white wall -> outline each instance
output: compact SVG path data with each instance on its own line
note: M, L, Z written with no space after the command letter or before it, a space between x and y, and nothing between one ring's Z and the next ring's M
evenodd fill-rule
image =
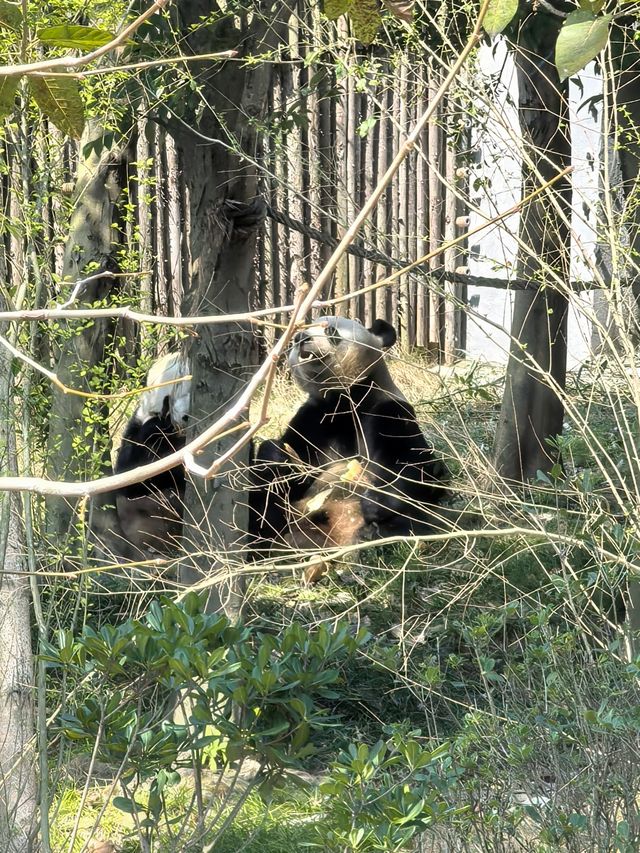
M478 152L478 162L471 172L470 181L482 180L485 184L471 193L472 200L485 216L494 216L517 202L520 196L519 130L517 112L517 85L515 68L503 42L493 46L483 46L480 50L479 63L489 107L482 108L484 127L475 130L474 146ZM600 82L591 67L580 75L580 85L570 85L573 158L573 215L572 280L593 280L590 266L594 261L597 191L600 138L600 119L583 102L600 92ZM507 291L488 288L469 287L469 297L481 318L468 316L467 352L469 356L495 362L505 362L508 355L512 297ZM471 274L507 278L515 263L518 214L475 238L469 265ZM584 293L574 298L569 320L569 367L574 367L589 355L590 324L580 309L581 305L590 311L591 296ZM470 227L474 227L484 219L472 212Z

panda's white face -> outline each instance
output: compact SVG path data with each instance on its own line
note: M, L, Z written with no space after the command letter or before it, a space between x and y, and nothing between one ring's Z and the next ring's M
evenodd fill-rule
M373 374L384 359L384 348L395 342L395 329L379 320L371 329L365 328L360 322L340 317L329 316L320 318L313 324L296 333L288 358L288 362L296 383L307 393L313 396L322 395L328 391L347 388Z

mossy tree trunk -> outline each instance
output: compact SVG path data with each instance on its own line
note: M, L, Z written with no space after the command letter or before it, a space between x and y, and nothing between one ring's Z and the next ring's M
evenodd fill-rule
M32 836L36 821L36 752L33 747L34 723L32 694L34 681L31 635L29 579L26 570L22 501L19 496L4 493L0 505L0 564L3 570L0 576L0 730L0 849L5 853L29 853L32 849ZM12 368L10 356L3 354L0 358L0 449L4 474L17 475L17 456L13 409L15 404L12 394Z
M90 307L107 298L115 284L111 275L94 278L95 273L104 270L115 272L113 227L116 204L123 182L123 150L92 148L88 156L83 156L84 146L90 142L98 143L104 133L98 123L88 124L80 146L80 161L75 190L75 202L65 249L63 275L71 283L66 291L69 296L75 283L86 278L92 278L75 293L73 308ZM86 479L98 474L92 455L83 444L88 440L84 433L83 412L87 400L54 387L48 439L48 475L53 479ZM69 322L61 325L65 333L57 356L56 374L65 385L84 391L90 391L94 368L103 361L106 343L113 325L109 320L96 320L91 323ZM74 504L63 498L51 498L47 505L47 526L50 537L57 541L70 530Z
M184 314L223 314L247 312L251 307L256 231L263 221L258 171L251 161L260 156L257 125L263 117L274 65L267 61L246 68L241 61L213 64L197 78L206 107L193 131L180 122L172 128L181 152L187 196L189 275L184 302ZM246 494L233 488L228 470L209 482L196 477L187 487L185 515L185 555L180 572L181 581L189 585L205 579L212 582L209 608L237 612L240 586L233 579L241 565L240 540L247 521ZM255 338L249 324L232 323L200 327L189 347L193 377L191 433L198 434L230 406L246 382L256 358ZM286 30L266 3L254 7L250 19L231 25L228 18L222 25L196 26L201 21L216 19L219 7L209 0L196 0L180 7L180 24L190 51L207 53L221 40L220 26L224 26L225 45L236 47L242 55L259 55L275 48ZM198 463L207 467L237 439L237 433L211 443L198 457ZM248 462L248 448L237 460ZM277 14L287 15L283 6Z

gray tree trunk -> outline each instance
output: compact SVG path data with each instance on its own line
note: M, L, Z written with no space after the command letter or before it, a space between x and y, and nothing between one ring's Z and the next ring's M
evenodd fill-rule
M604 114L602 148L607 164L606 174L601 171L601 216L598 255L599 267L604 281L623 284L622 305L611 305L611 293L595 292L594 297L596 315L602 326L594 330L592 345L597 350L610 346L621 348L621 335L629 334L636 348L640 342L640 207L637 200L640 189L640 102L638 95L640 84L640 55L633 25L613 24L611 30L610 43L613 73L605 92L607 108Z
M607 99L610 124L603 128L603 142L609 154L609 173L601 192L608 193L612 218L606 224L610 237L606 233L599 247L599 261L605 279L631 286L622 289L622 305L612 307L605 294L595 295L600 297L600 320L604 325L606 334L602 336L608 345L620 347L625 335L636 348L640 343L640 130L640 52L633 23L626 21L627 25L613 24L610 37L613 77L605 94ZM628 653L630 658L638 653L638 632L640 628L640 579L630 575L628 581L627 626L630 630ZM612 322L612 312L618 322Z
M82 157L83 146L100 138L103 130L95 124L90 122L81 142L81 156L75 190L75 206L70 222L64 260L63 274L71 282L76 282L100 270L114 271L113 221L115 204L122 186L122 150L106 149L97 155L94 149L86 159ZM53 479L79 479L91 475L91 452L78 453L73 444L83 435L82 413L86 402L82 397L66 394L54 387L48 441L48 474ZM68 336L62 345L57 359L56 372L59 379L66 385L85 391L89 390L93 369L103 360L105 344L112 328L110 321L97 320L92 323L83 325L77 322L63 324ZM56 498L49 500L47 523L49 534L56 538L63 537L70 528L73 506L67 499ZM73 304L74 308L87 307L107 297L113 286L113 279L107 275L89 282L80 289Z
M553 385L564 388L566 372L568 300L558 288L555 277L568 284L570 257L571 186L568 179L561 179L550 191L526 206L521 213L519 235L526 248L518 253L518 277L538 284L537 290L520 290L515 293L512 335L505 390L497 430L494 449L496 469L506 480L520 482L535 476L538 470L549 471L557 457L545 440L562 432L564 409ZM559 81L554 62L554 52L560 20L539 11L523 23L515 53L519 90L519 115L525 153L531 159L531 165L523 159L522 192L524 196L570 164L571 153L567 101L568 84ZM557 214L550 194L565 216L565 221Z
M220 314L246 312L251 304L256 226L260 218L250 207L260 196L256 168L242 156L259 157L256 125L263 115L274 66L266 62L247 69L239 61L214 65L199 77L208 106L198 126L198 133L220 141L237 140L242 151L234 152L222 145L204 143L202 137L180 125L174 130L181 152L188 198L190 277L185 295L184 314ZM226 472L207 483L197 477L187 486L185 518L185 556L179 571L182 582L190 585L205 578L213 581L209 607L235 613L239 604L239 584L233 580L241 565L240 540L247 521L246 494L235 490ZM246 382L255 361L254 337L249 324L202 326L189 350L193 372L191 434L199 433L230 406ZM246 53L255 55L273 49L286 30L267 5L256 8L249 23L236 30L233 41ZM209 0L197 0L181 7L181 25L186 35L194 24L212 17L218 6ZM193 53L207 53L216 42L216 27L198 29L186 38ZM211 443L198 457L198 463L207 467L238 438L236 434ZM248 461L248 447L237 460ZM239 203L236 216L229 200Z
M36 813L36 758L32 696L34 680L33 673L30 622L30 594L28 577L25 573L25 550L23 533L21 500L18 495L4 494L1 503L0 532L0 633L0 645L0 853L27 853L31 852ZM3 356L0 360L0 445L3 473L17 474L13 411L10 401L10 360Z

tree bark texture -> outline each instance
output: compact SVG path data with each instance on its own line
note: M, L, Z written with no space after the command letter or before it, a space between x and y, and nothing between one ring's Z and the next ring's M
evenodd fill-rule
M67 297L76 282L102 270L114 271L113 221L115 205L122 186L122 150L106 149L98 153L93 148L91 154L80 161L76 185L74 210L71 217L62 273L70 283ZM79 396L66 394L54 387L48 441L48 474L53 479L79 479L90 475L91 454L77 452L74 443L83 433L83 411L86 400ZM91 390L90 381L95 367L103 360L105 345L112 328L111 321L96 320L90 324L61 323L67 335L58 355L56 369L57 376L65 385L85 391ZM95 302L106 299L114 285L114 278L107 275L83 284L72 307L80 308L93 306ZM69 528L73 506L65 499L55 498L48 503L48 531L53 536L64 535ZM100 138L103 129L90 123L80 146Z
M594 327L592 345L597 350L610 346L622 348L621 335L628 334L636 348L640 342L640 180L640 102L638 98L638 81L640 73L640 51L632 24L623 20L620 24L614 23L611 29L610 44L613 73L606 81L602 142L603 164L601 171L601 217L597 259L604 282L611 282L612 292L595 291L593 304L602 327ZM623 290L613 290L619 284Z
M497 470L506 480L521 482L535 476L538 470L548 471L556 460L556 453L547 445L547 439L562 433L564 408L554 386L564 387L566 373L568 300L558 287L557 278L569 285L571 194L570 181L565 178L555 184L554 188L527 205L521 213L519 230L518 277L536 281L537 290L515 292L511 343L504 394L495 441L495 461ZM523 143L522 196L554 177L570 163L571 152L567 102L568 85L559 81L554 62L554 52L560 20L538 11L523 22L515 52L519 93L519 114Z
M224 145L208 144L182 126L176 129L176 138L181 151L191 224L189 243L191 261L189 288L185 295L185 314L220 314L244 312L250 309L256 229L261 222L257 171L250 161L260 155L255 124L263 117L274 65L261 62L248 69L238 61L213 65L198 78L211 109L205 112L198 127L199 134L227 143L231 138L238 147L237 153ZM195 479L187 486L185 517L185 555L180 570L181 581L188 585L216 574L228 579L241 562L239 553L241 533L247 527L246 495L234 489L228 470L212 480ZM245 383L255 362L255 340L249 325L231 324L202 327L189 349L192 369L192 434L201 432L232 404ZM258 6L249 22L232 34L242 54L258 55L277 46L287 29L280 20L274 20L271 7ZM181 7L181 26L185 35L202 20L215 17L216 5L208 0L197 0ZM223 607L232 614L238 607L238 584L214 583L209 600L211 610ZM207 53L216 39L216 26L198 28L186 39L194 53ZM198 457L198 462L207 467L239 437L236 433L211 443ZM236 459L246 463L249 448Z
M32 695L34 681L32 660L29 581L26 572L21 500L18 495L5 494L0 505L0 565L3 571L0 577L0 730L0 850L4 853L31 853L36 815L36 760ZM0 361L1 398L0 403L0 445L3 473L17 474L17 458L11 395L11 360L3 355Z

